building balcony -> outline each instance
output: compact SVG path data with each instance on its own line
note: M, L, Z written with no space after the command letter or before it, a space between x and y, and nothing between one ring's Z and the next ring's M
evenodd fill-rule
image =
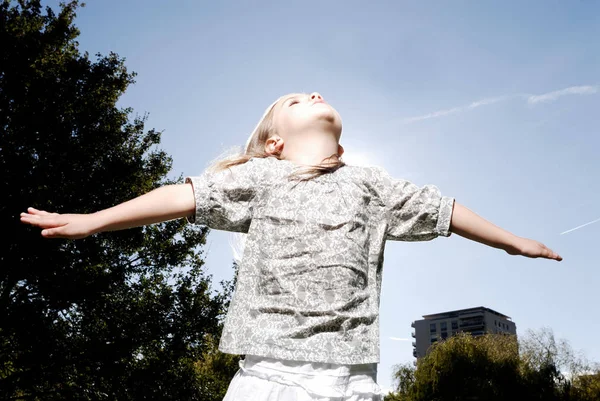
M412 344L412 346L416 348L416 342L413 341Z
M411 335L412 338L416 338L416 333L414 332L412 332Z
M469 321L465 322L461 322L460 326L459 326L461 330L469 330L486 327L485 326L485 322L483 321Z
M463 332L469 333L475 331L484 331L485 327L482 323L481 325L473 325L462 327L461 327L460 331Z
M411 322L411 327L414 328L415 328L415 321Z
M417 351L415 350L413 350L413 355L416 359L417 357Z

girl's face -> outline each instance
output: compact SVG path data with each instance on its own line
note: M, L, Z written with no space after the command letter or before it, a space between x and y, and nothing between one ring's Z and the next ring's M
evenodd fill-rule
M338 143L340 138L342 129L342 123L341 118L337 111L325 101L319 93L315 92L310 94L293 94L285 96L275 106L273 117L273 124L278 135L282 137L284 141L296 140L301 134L319 131L332 133Z

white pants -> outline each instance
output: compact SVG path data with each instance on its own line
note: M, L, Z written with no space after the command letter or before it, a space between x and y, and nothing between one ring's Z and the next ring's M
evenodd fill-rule
M383 394L376 382L377 368L377 363L357 365L340 365L324 363L314 363L302 361L288 361L249 355L246 355L245 360L240 361L240 368L235 375L230 384L226 395L223 401L344 401L383 401Z

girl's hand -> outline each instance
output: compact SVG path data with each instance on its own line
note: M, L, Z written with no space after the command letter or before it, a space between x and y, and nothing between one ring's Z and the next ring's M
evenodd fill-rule
M95 227L93 215L83 214L66 214L50 213L32 208L28 208L27 213L21 213L20 218L22 222L43 229L41 235L47 238L59 238L78 239L86 237L94 233Z
M532 258L543 258L561 261L562 257L541 243L533 240L518 237L512 247L508 248L506 252L512 255L520 255Z
M512 255L520 255L532 258L543 258L561 261L562 257L551 250L544 245L536 241L516 236L508 231L502 229L487 221L455 201L451 222L451 230L457 234L466 238L495 248L502 249Z

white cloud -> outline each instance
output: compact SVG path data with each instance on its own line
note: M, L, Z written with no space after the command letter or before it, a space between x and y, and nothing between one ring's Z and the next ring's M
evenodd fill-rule
M594 94L598 93L600 87L592 85L585 85L581 86L574 86L538 95L518 94L487 98L472 102L468 105L455 107L437 111L418 116L410 117L403 119L402 123L407 124L425 120L434 119L464 112L483 106L494 104L503 101L516 98L525 98L529 104L534 104L554 101L563 96L568 95L581 95Z
M389 339L396 341L411 341L411 339L409 338L405 338L393 337L389 337Z
M561 235L566 234L584 227L595 223L598 222L600 222L600 218L595 220L594 220L581 225L563 232L559 234Z
M473 109L482 106L496 103L505 100L515 96L498 96L500 97L488 98L484 99L471 103L468 107L467 105L467 109Z
M455 107L455 108L443 110L438 111L423 115L409 118L403 120L404 123L410 123L429 119L436 118L453 114L457 113L465 109L462 107Z
M469 105L456 107L448 109L442 110L419 116L412 117L404 119L402 122L406 124L429 119L437 118L470 110L483 106L493 104L510 98L510 96L499 96L501 97L486 98L470 103Z
M544 102L548 102L556 100L560 97L567 95L573 95L594 94L598 92L598 86L584 85L586 86L575 86L555 91L550 92L540 95L533 95L529 96L527 100L529 104L534 104Z

